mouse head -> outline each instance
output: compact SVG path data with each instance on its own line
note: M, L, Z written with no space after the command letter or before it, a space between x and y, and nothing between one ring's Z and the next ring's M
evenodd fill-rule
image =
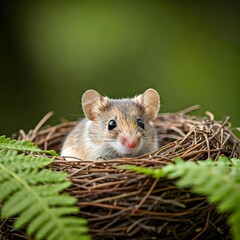
M89 90L84 93L82 97L82 105L85 116L92 121L92 132L98 132L102 139L117 152L119 156L133 156L145 153L143 149L150 151L151 150L152 142L156 137L151 122L157 116L160 106L159 94L153 89L148 89L143 93L133 98L121 99L111 99L104 97L95 90Z

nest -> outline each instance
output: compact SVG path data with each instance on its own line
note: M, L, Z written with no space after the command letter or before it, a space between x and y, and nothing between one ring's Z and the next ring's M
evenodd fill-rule
M121 170L115 167L124 164L132 164L137 166L158 168L164 166L173 161L176 156L188 161L203 160L210 158L217 160L220 155L240 158L240 141L232 132L227 118L220 122L214 120L213 114L207 112L205 118L187 115L198 107L194 107L175 113L165 113L158 116L155 122L159 137L160 149L154 153L134 158L126 158L96 161L66 161L59 156L50 166L53 170L67 172L73 184L67 191L78 199L77 205L81 207L80 216L88 219L90 231L93 239L195 239L231 239L227 222L227 215L217 213L215 205L209 205L204 196L192 193L189 189L178 189L173 180L163 179L153 179L142 174ZM77 122L66 122L56 126L41 128L43 124L51 114L49 114L41 121L35 129L26 134L20 130L19 139L28 139L34 142L43 149L54 149L59 152L63 140L67 133L75 126Z

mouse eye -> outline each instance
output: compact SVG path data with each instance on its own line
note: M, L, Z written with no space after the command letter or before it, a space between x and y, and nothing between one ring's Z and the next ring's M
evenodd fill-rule
M108 124L108 130L110 130L114 129L117 125L115 120L110 120Z
M137 118L137 122L139 126L143 129L144 129L144 125L143 121L139 118Z

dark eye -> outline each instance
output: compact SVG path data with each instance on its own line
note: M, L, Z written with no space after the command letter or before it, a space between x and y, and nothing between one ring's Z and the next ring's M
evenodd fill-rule
M114 129L117 125L115 120L110 120L108 124L108 130L110 130Z
M139 126L143 129L144 129L144 125L143 121L139 118L137 118L137 122Z

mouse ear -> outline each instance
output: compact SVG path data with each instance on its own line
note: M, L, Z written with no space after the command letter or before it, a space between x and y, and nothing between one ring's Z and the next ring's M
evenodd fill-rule
M85 115L89 120L93 120L95 119L97 114L97 110L98 110L100 106L102 106L105 101L106 103L106 100L101 94L94 90L90 89L85 92L82 97L82 105L83 111Z
M160 106L160 99L159 94L155 90L150 88L150 89L147 90L142 94L136 97L137 102L143 107L149 120L151 120L155 119L158 113Z

